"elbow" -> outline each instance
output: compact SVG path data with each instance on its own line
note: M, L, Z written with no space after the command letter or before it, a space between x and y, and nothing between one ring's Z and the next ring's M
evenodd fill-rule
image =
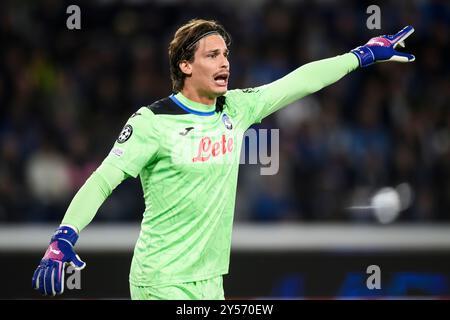
M326 86L320 81L309 81L311 82L307 82L306 89L305 87L306 95L312 94L324 88Z

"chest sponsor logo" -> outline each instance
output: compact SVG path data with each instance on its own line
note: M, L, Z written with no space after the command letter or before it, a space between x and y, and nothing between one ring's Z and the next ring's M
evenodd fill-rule
M220 141L215 141L209 137L203 137L199 142L197 154L196 156L192 158L192 162L205 162L211 159L211 157L223 156L227 153L232 153L234 146L234 141L232 136L228 138L223 133L219 140Z

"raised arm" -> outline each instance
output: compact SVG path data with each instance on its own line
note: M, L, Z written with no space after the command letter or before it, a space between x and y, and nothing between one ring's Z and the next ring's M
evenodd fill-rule
M405 47L404 40L415 31L412 26L407 26L394 35L384 35L370 39L365 45L356 48L345 54L334 57L316 61L303 65L285 76L271 83L259 87L241 90L234 90L228 95L232 99L237 99L249 106L249 123L258 123L264 118L283 107L299 99L315 92L334 83L352 71L360 67L366 67L376 63L389 61L402 62L411 62L415 60L414 55L397 51L396 47Z
M260 87L261 93L260 101L264 103L259 105L265 107L258 110L258 107L255 108L256 115L261 119L289 104L336 82L347 74L354 70L358 67L358 60L353 53L348 53L343 55L316 61L303 65L285 76L267 85Z

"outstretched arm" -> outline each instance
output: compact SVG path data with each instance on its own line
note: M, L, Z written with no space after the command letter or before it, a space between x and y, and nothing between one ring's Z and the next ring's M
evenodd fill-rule
M258 88L261 92L260 101L263 102L259 105L265 107L260 109L256 105L255 112L259 121L270 114L289 104L334 83L358 67L358 61L355 55L351 53L347 53L336 57L315 61L304 65L283 77L269 84Z
M404 40L415 31L412 26L407 26L394 35L387 35L371 38L367 44L358 47L345 54L330 58L316 61L303 65L285 76L269 84L254 88L241 90L235 90L226 97L234 98L250 106L250 123L257 123L272 113L289 104L334 83L352 71L360 67L366 67L375 63L388 61L405 62L411 62L415 60L414 55L397 51L396 47L405 47Z

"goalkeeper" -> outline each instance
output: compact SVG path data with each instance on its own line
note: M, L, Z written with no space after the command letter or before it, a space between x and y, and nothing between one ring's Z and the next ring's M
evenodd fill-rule
M410 62L415 59L413 55L395 51L398 45L404 46L404 40L415 30L409 25L395 35L375 37L364 45L338 56L306 64L274 82L255 88L227 90L230 75L229 54L230 37L221 25L214 21L194 19L177 30L168 48L173 94L138 110L129 118L109 154L76 194L69 206L60 226L52 237L48 248L32 278L32 287L45 295L62 294L64 289L64 266L69 263L79 270L86 265L75 252L74 248L80 232L89 224L104 201L121 182L130 177L140 177L145 201L145 210L138 239L134 251L129 278L131 299L224 299L222 276L228 273L233 219L241 146L245 130L274 112L294 101L334 83L355 69L384 61Z

